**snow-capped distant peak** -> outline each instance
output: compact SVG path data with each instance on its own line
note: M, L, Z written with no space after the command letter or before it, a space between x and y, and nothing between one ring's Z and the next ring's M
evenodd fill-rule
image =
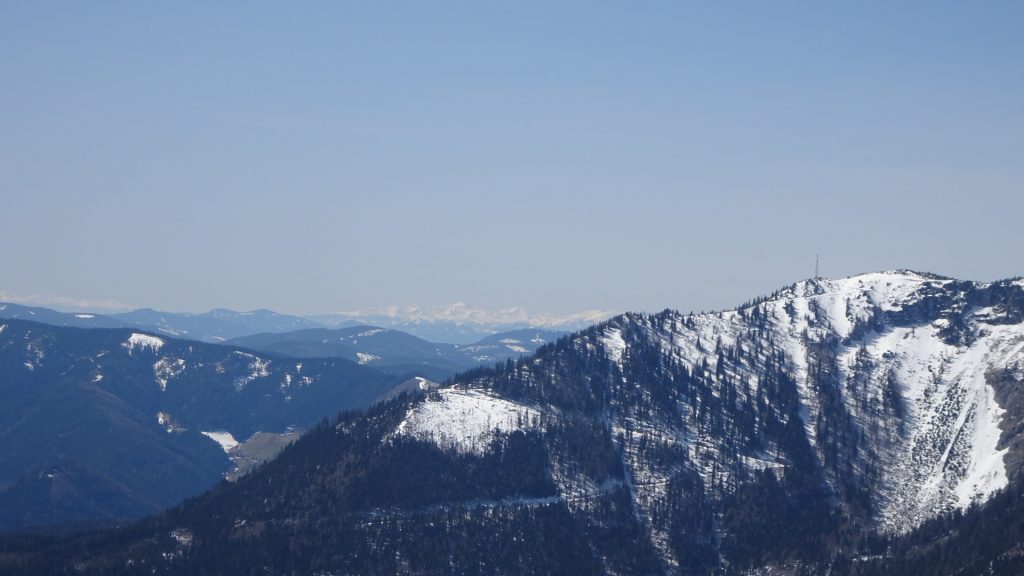
M511 307L499 310L489 310L473 307L463 302L457 302L452 304L436 306L394 305L379 308L337 313L337 316L360 320L378 318L386 318L394 321L416 323L445 322L461 325L519 325L558 329L583 326L598 322L613 316L613 312L602 310L590 310L568 314L531 313L521 307Z
M800 281L778 292L769 301L786 302L804 311L794 321L803 322L812 315L829 323L838 336L846 338L857 323L868 319L874 310L897 311L918 301L928 289L938 289L955 280L935 275L905 270L886 271L867 273L834 279L822 277Z

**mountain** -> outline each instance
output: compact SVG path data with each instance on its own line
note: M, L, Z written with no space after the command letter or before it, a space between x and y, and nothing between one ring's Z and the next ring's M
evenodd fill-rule
M531 354L544 345L554 342L567 334L563 332L533 328L527 328L502 332L488 336L474 343L460 346L460 350L472 357L476 364L486 364L498 362L526 354Z
M278 334L260 334L232 339L229 344L274 354L303 357L333 357L344 358L396 374L415 374L435 380L442 380L458 372L483 364L490 364L533 352L541 345L556 340L561 333L541 330L523 330L498 334L467 346L429 342L400 331L370 326L357 326L339 329L310 329Z
M429 341L469 345L487 337L503 332L526 329L536 329L559 332L566 332L580 329L606 319L613 314L600 310L591 310L566 315L546 314L533 314L518 306L496 311L475 308L461 302L449 305L424 307L416 306L390 306L353 312L313 315L308 319L327 326L337 328L358 325L371 325L403 331Z
M1021 574L1024 567L1021 495L1024 491L1024 280L978 284L905 270L834 279L805 280L731 311L704 314L625 314L542 347L533 356L463 373L446 387L401 395L362 413L348 413L313 430L257 471L137 525L63 538L22 536L0 540L0 566L36 573L123 574L258 573L415 574Z
M224 309L215 309L205 313L196 314L159 311L145 308L127 312L109 314L85 313L66 313L46 308L25 306L17 304L0 302L0 319L21 319L59 326L70 326L86 328L109 328L132 327L176 337L211 342L222 342L229 339L253 334L284 332L310 328L322 327L322 325L301 317L280 314L269 310L255 310L247 312L240 312Z
M71 326L85 328L113 328L126 326L125 322L107 315L88 313L65 313L46 308L25 306L7 302L0 302L0 319L24 320L60 326Z
M176 337L211 342L222 342L229 339L258 333L275 332L284 332L302 329L319 327L323 325L301 317L281 314L268 310L255 310L247 312L240 312L224 309L215 309L205 313L196 314L163 312L150 309L140 309L129 312L110 315L126 325L139 327Z
M292 428L305 428L341 410L366 406L390 391L401 379L341 359L297 359L260 355L233 347L173 339L128 329L84 329L59 327L18 320L1 320L0 325L0 461L0 531L152 514L211 487L233 468L235 438L245 441L259 432L281 434Z
M384 327L393 331L402 331L427 341L469 346L505 332L525 330L553 334L581 328L608 317L607 312L593 311L567 315L533 315L520 308L491 312L458 304L442 307L395 306L359 312L315 315L305 317L282 314L269 310L256 310L241 312L225 309L216 309L197 314L169 312L143 308L127 312L100 314L92 312L67 313L45 308L0 302L0 319L22 319L60 326L95 328L133 327L174 337L217 343L246 336L273 334L330 328L335 329L357 328L361 326Z

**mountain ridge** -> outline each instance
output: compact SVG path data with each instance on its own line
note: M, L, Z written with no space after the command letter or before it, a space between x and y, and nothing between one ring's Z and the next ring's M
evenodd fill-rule
M468 345L461 345L431 342L402 331L368 325L343 328L316 328L280 333L264 333L230 339L226 343L264 352L300 357L339 357L377 368L390 373L408 373L436 380L442 380L475 366L491 364L533 352L542 344L556 339L562 334L539 329L526 329L495 334Z
M218 308L199 313L163 311L145 307L123 312L64 312L51 309L0 301L0 318L21 318L55 325L104 328L131 327L157 331L169 336L216 343L236 338L266 333L283 333L303 329L331 328L338 329L361 325L374 325L384 328L402 331L429 341L446 344L471 345L480 340L502 332L526 329L545 331L564 331L581 328L595 320L607 317L608 312L594 311L566 315L532 314L518 307L495 312L459 304L438 307L392 306L381 309L392 313L376 314L375 310L349 313L290 315L263 308L246 311ZM403 315L402 311L417 310L417 316L411 319Z

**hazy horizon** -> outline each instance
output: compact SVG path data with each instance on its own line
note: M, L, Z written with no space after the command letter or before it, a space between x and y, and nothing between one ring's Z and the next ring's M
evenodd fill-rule
M1013 248L1024 245L1024 145L1023 4L1017 3L896 5L880 2L840 5L739 3L728 6L663 2L632 6L611 3L423 4L309 4L301 11L272 3L140 5L95 2L60 6L10 2L0 7L0 64L6 84L0 95L0 192L6 217L0 229L0 291L186 312L223 308L309 314L407 304L430 306L461 301L488 311L520 306L532 312L564 314L586 310L722 310L812 275L817 252L825 277L904 267L982 282L1024 274L1024 264Z
M580 309L555 312L541 309L529 309L516 305L500 308L485 308L461 301L433 304L400 303L374 307L299 312L263 307L245 309L228 306L216 306L206 309L190 310L156 309L163 312L193 314L201 314L218 310L228 310L242 313L266 310L278 313L309 318L334 315L343 316L375 315L399 317L416 310L426 313L458 313L496 316L501 314L510 315L516 313L526 315L532 318L547 317L562 319L587 316L604 318L627 312L657 312L669 307L684 312L712 312L735 308L752 299L763 296L797 282L814 278L813 274L761 292L748 294L745 299L723 307L696 307L685 308L666 306L650 309L637 308L620 310L602 309ZM63 312L115 313L155 308L145 304L129 304L108 300L82 300L61 295L41 294L21 294L0 290L0 301L29 306L48 308ZM905 268L882 270L868 270L840 276L821 274L820 278L837 279L865 274L903 270L946 277L958 280L989 282L1024 277L1024 274L988 279L965 278L947 275L930 271Z

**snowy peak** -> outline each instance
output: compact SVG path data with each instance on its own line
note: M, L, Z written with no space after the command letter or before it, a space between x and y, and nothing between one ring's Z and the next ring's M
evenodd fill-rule
M601 310L589 310L577 313L563 314L534 313L518 306L499 310L490 310L474 307L462 302L447 305L433 306L399 305L356 311L310 316L310 319L332 327L337 327L356 324L369 324L398 329L428 340L467 345L497 333L527 328L558 331L578 330L609 318L613 313Z
M827 278L817 278L805 280L797 283L788 291L788 295L809 297L813 295L832 294L838 296L864 296L874 303L893 303L901 301L926 286L938 288L954 280L932 275L903 270L894 270L872 273L868 273L835 279Z
M602 320L609 316L610 312L599 310L590 310L566 315L550 314L534 314L521 307L513 307L497 310L489 310L473 307L463 302L457 302L452 304L436 306L422 307L414 305L395 305L353 312L338 313L338 315L355 319L363 319L380 317L402 322L422 323L437 322L448 322L458 324L523 325L538 327L557 328L584 325Z
M885 311L899 310L930 294L935 294L954 281L936 276L903 270L876 272L836 279L822 278L804 280L779 292L774 299L789 301L815 302L834 327L840 330L858 321L866 320L868 314L875 308Z

